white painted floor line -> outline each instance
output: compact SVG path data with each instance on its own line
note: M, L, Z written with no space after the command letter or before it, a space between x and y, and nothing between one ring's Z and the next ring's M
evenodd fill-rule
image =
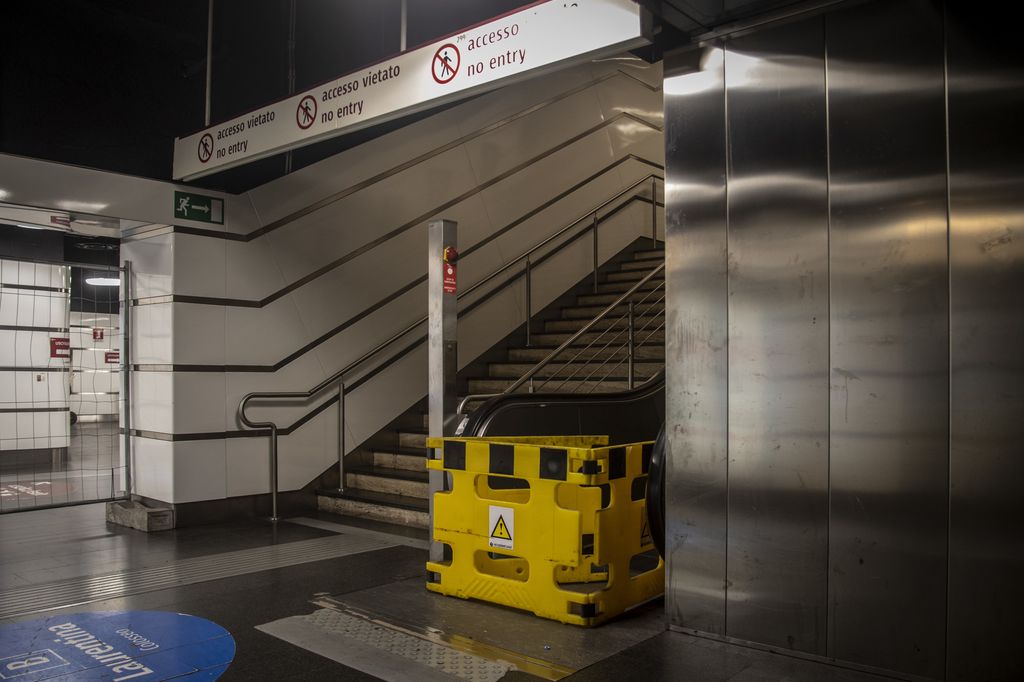
M429 540L387 533L350 525L306 517L287 518L288 522L309 527L341 533L360 535L390 542L396 545L407 546L425 550L429 549Z
M63 581L15 588L0 593L0 618L7 618L186 585L382 549L398 545L391 536L374 537L363 533L354 533L346 526L343 534L186 559L159 566L118 572L106 575L78 577Z

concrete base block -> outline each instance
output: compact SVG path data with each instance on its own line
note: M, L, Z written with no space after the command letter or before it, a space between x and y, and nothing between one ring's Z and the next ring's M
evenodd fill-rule
M175 512L172 508L164 507L147 507L139 501L122 501L108 502L106 508L106 518L107 522L147 532L154 532L173 529L175 525Z

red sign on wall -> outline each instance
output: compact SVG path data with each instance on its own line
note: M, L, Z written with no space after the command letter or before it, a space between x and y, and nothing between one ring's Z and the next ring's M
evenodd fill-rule
M119 364L120 360L119 351L109 351L104 353L104 359L106 364Z
M101 328L92 328L92 340L104 340L104 330Z
M71 355L71 351L70 338L64 337L52 337L49 339L50 343L50 357L53 358L70 359Z
M443 263L443 289L444 293L452 294L456 293L457 285L457 272L456 265L452 263Z

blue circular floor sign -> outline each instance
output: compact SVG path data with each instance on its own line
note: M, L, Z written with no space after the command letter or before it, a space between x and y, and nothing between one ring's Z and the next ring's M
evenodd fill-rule
M235 654L235 640L225 628L205 619L180 613L156 611L124 611L120 612L87 612L52 616L47 618L0 626L0 680L22 682L56 679L125 682L154 682L173 678L187 680L215 680L227 669Z

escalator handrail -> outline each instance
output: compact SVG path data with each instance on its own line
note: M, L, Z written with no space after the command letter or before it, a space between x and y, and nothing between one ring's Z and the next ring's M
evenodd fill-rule
M666 426L663 422L656 439L649 465L646 496L646 506L649 529L653 542L661 557L665 559L665 492L666 462Z
M580 394L576 393L503 393L492 396L463 419L460 424L457 435L469 437L486 435L486 426L493 414L505 407L530 404L553 405L592 404L618 402L628 402L646 397L663 389L665 381L665 371L662 369L641 385L629 390L609 393Z

